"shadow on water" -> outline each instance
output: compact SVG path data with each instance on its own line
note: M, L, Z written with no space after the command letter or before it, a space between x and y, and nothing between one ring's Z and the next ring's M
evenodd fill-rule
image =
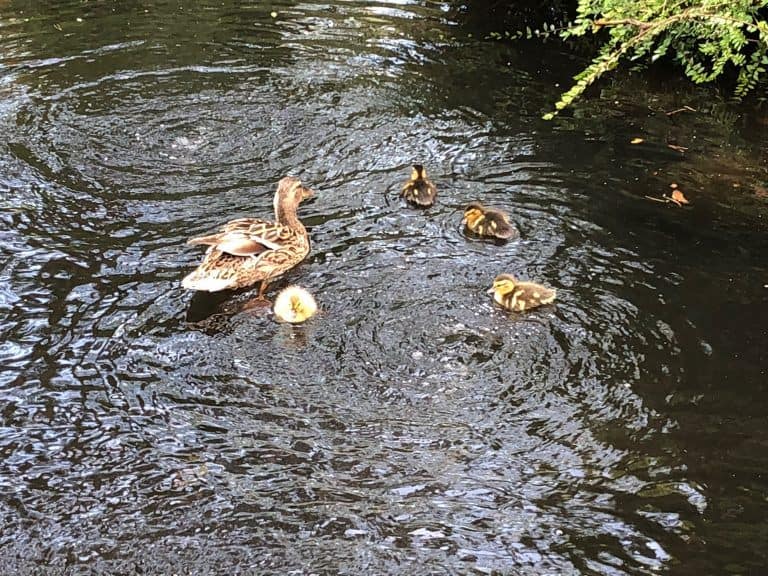
M766 564L766 303L766 135L751 128L765 121L758 110L743 117L698 89L632 78L610 85L552 124L538 118L578 66L552 48L470 40L442 3L344 1L329 4L209 2L58 3L56 10L0 1L0 461L0 563L4 574L238 573L397 574L758 574ZM322 312L303 326L282 326L265 313L233 313L252 293L190 296L178 284L202 255L184 242L236 216L270 216L275 183L286 174L298 175L318 192L318 201L299 210L313 238L311 255L270 290L298 282L316 294ZM500 270L557 287L558 303L521 316L499 311L484 292ZM459 231L460 210L471 198L509 209L522 238L502 245L465 238ZM438 204L422 212L402 206L396 192L416 159L427 165L440 190ZM645 200L667 193L675 182L692 202L684 209ZM668 115L685 104L698 112Z

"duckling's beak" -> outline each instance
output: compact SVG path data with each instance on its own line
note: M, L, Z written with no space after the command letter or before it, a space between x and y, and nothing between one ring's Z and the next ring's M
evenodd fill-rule
M492 286L485 292L488 294L493 294L495 292L495 288L496 287Z

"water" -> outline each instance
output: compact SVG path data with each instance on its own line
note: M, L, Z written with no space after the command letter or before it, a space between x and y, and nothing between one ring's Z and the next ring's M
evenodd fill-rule
M575 111L550 124L538 119L581 64L548 46L491 44L457 23L446 4L383 1L313 4L61 2L50 10L20 2L0 2L0 417L0 565L4 574L762 574L765 567L768 450L765 317L767 305L765 116L734 107L686 85L635 78L606 83ZM299 282L316 294L323 313L303 327L279 326L268 314L236 312L253 293L194 298L179 282L199 261L202 251L183 242L237 216L269 216L275 184L285 174L300 176L319 197L299 210L314 243L310 257L273 288ZM484 292L501 270L557 287L559 303L522 316L500 312ZM463 237L456 211L471 198L508 209L523 236L501 247ZM424 212L401 206L396 193L414 161L424 162L440 189L439 203ZM668 193L674 181L693 203L684 209L644 199ZM697 109L667 116L685 104Z

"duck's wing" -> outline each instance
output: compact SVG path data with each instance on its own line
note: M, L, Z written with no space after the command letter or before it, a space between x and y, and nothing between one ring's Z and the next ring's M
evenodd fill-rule
M296 238L296 232L290 228L276 222L250 218L243 218L231 221L224 225L219 233L190 239L187 243L193 245L207 245L216 250L235 256L254 256L268 250L279 250L287 243Z
M242 288L267 279L280 275L302 260L309 251L308 240L304 238L305 233L296 231L279 223L251 218L241 218L227 223L215 234L193 238L187 242L193 245L206 245L208 248L201 264L183 279L182 284L185 288L213 292L222 290Z
M525 308L532 308L541 305L552 303L556 297L556 290L534 283L523 282L518 285L520 293L519 300L525 302Z

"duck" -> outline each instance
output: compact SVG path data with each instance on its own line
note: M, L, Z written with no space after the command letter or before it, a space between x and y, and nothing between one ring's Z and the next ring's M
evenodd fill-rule
M277 296L273 307L273 311L278 321L290 323L302 323L316 314L318 309L317 303L311 293L302 287L294 284L283 289Z
M260 282L258 300L265 300L264 293L269 283L301 262L310 253L310 242L308 232L297 216L297 209L301 202L315 196L315 192L302 184L299 179L288 176L279 181L274 198L275 222L253 218L239 218L226 223L217 233L190 239L187 244L208 246L202 263L182 280L182 287L191 290L214 292L244 288Z
M507 213L501 210L487 207L477 201L472 201L465 209L462 224L471 232L483 237L494 238L500 240L508 240L519 237L519 232L515 226L511 224Z
M552 303L556 297L556 290L536 283L518 281L513 275L504 273L496 276L491 287L487 292L494 295L494 301L509 310L521 312Z
M437 194L437 190L435 186L428 178L423 165L419 164L413 164L411 177L403 186L399 196L411 204L420 207L428 207L433 205Z

